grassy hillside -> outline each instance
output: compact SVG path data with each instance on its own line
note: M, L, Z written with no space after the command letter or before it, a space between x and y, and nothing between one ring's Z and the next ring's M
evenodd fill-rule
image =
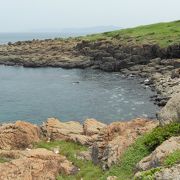
M59 141L53 142L41 142L35 145L36 148L45 148L50 150L55 147L59 147L61 154L65 155L71 162L80 169L79 173L74 176L69 176L61 175L56 179L61 180L81 180L82 178L85 180L106 180L108 176L117 176L119 180L131 180L133 176L136 164L143 158L148 155L158 146L164 141L168 139L173 136L180 136L180 123L173 123L162 127L157 127L151 132L137 139L135 143L129 147L123 155L118 163L110 168L109 171L102 171L100 167L95 165L90 161L82 160L76 158L76 153L87 150L87 148L77 144L70 142ZM174 164L179 162L179 150L169 156L166 160L165 164L170 166ZM146 172L145 177L147 173L153 173L159 169L156 169L151 172Z
M84 38L84 39L89 40L111 39L117 40L123 43L128 45L135 44L157 44L161 46L162 47L166 47L169 45L173 44L180 43L180 20L177 21L165 23L161 23L149 25L126 29L109 32L107 32L100 34L89 35L85 37Z

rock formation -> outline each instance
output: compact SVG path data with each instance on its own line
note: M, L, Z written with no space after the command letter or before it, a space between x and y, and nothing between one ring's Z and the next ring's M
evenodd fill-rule
M37 126L30 123L25 122L21 121L17 121L15 124L9 123L11 124L5 124L0 126L0 149L24 149L28 147L30 145L35 142L38 142L40 139L40 128Z
M154 178L156 180L179 180L180 176L180 164L176 165L175 165L169 168L164 168L160 170L160 172L155 173Z
M93 119L89 119L85 121L84 125L82 125L79 123L74 121L66 122L61 122L57 119L51 118L41 126L42 131L46 138L48 138L51 140L62 140L71 141L82 144L83 145L90 145L96 140L97 136L101 129L105 127L106 125L97 121Z
M32 179L36 180L55 179L61 173L63 173L67 175L71 175L77 173L78 169L74 166L73 167L72 163L67 160L66 157L54 153L45 149L30 149L32 150L14 151L4 151L0 150L0 155L8 158L11 161L1 164L0 162L0 180L10 179L13 180L27 180Z
M96 141L93 145L92 150L92 159L95 164L99 163L102 165L103 169L108 169L109 167L117 162L122 154L128 147L130 145L136 140L138 136L142 135L142 134L151 130L155 127L156 127L158 123L157 122L143 119L135 119L135 120L127 122L116 122L111 124L102 130L99 135Z
M167 124L173 121L174 122L180 122L180 93L176 93L178 94L174 94L173 96L168 102L165 107L164 106L158 114L158 118L160 121L160 122L162 125Z
M141 171L147 170L153 168L160 166L161 166L165 158L171 153L172 153L177 150L180 150L180 137L173 137L168 140L165 141L159 146L148 156L142 159L137 165L137 169Z

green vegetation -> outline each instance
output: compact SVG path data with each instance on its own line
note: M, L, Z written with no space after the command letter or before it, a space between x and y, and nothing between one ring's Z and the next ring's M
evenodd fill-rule
M5 158L0 156L0 163L4 163L9 161Z
M157 44L161 46L162 47L166 47L173 44L180 43L180 20L177 21L165 23L161 23L143 26L141 26L134 28L124 29L116 31L101 33L103 34L96 34L83 37L83 39L93 41L104 39L113 39L117 40L123 44L128 45L139 44L137 45L146 44Z
M104 177L111 176L113 175L119 177L120 180L131 179L132 179L134 172L136 164L143 158L149 154L150 153L148 150L148 149L144 143L144 141L147 139L145 138L147 137L143 136L138 139L137 139L135 143L127 149L121 158L119 163L116 165L115 165L107 172L106 173Z
M163 142L173 136L177 136L180 135L180 123L173 123L169 124L163 127L158 127L153 130L150 134L146 136L146 138L144 142L149 151L152 151Z
M79 180L83 177L84 180L96 180L96 179L101 177L103 173L103 172L99 166L95 166L91 161L80 160L76 158L76 155L78 152L87 150L87 148L80 145L76 144L72 142L58 141L54 141L56 142L48 142L50 143L45 142L41 142L35 145L36 148L45 148L51 150L56 147L59 147L60 151L61 154L66 156L68 160L70 160L76 166L80 168L80 170L78 174L74 176L68 176L62 175L57 178L59 180L74 180L78 179Z
M149 170L145 171L144 170L138 178L135 178L135 180L154 180L154 177L155 173L161 171L161 168L157 167L159 168L153 168Z
M48 143L44 142L38 143L35 147L51 149L55 147L60 147L60 153L64 155L78 167L81 169L78 174L74 176L66 176L62 175L58 177L58 180L79 180L83 177L84 180L105 180L109 176L117 176L119 180L125 180L132 179L135 171L135 167L138 162L143 158L148 155L159 145L164 141L172 136L176 136L180 135L180 123L173 123L163 127L159 127L155 128L152 132L146 134L137 139L136 142L127 149L120 159L119 163L111 167L112 168L104 173L99 166L94 166L91 161L80 160L76 158L76 154L81 151L87 150L86 147L81 146L74 143L61 141ZM180 156L180 152L176 152L171 155L166 159L165 164L169 165L175 162L180 162L176 160L178 160ZM143 179L146 176L153 177L153 174L159 170L158 168L145 172L143 175Z
M169 155L164 161L164 165L167 166L173 166L175 164L180 163L180 150L178 150L174 152Z

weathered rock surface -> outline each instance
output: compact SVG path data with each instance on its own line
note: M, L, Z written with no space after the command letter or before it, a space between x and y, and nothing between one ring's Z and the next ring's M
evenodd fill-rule
M180 164L174 166L169 168L164 168L159 172L155 173L154 179L157 180L179 180L180 178Z
M82 132L86 135L91 136L97 134L99 134L101 129L105 128L107 125L103 123L96 121L98 120L92 119L88 119L84 122L83 127L83 131L85 132Z
M82 125L79 123L74 121L66 122L61 122L57 119L53 118L49 118L46 123L45 122L41 128L43 132L44 135L51 140L60 140L73 141L77 143L79 143L83 145L90 145L96 140L97 136L101 129L105 127L106 125L97 121L93 119L89 119L85 121L84 125Z
M174 94L173 96L168 102L164 108L162 108L162 109L158 114L158 118L160 121L160 122L162 125L167 124L171 122L180 122L180 93L176 93L178 94Z
M166 157L171 153L172 153L177 150L180 150L180 137L173 137L168 140L165 141L159 146L148 156L142 159L137 165L137 169L141 171L142 171L157 167L161 165Z
M74 166L73 167L72 163L67 160L66 157L59 155L45 149L31 149L33 150L17 151L4 151L0 150L0 155L9 158L11 158L11 161L4 163L0 164L0 180L4 180L8 179L15 180L29 180L31 179L36 180L40 180L49 179L55 180L57 176L61 173L68 175L71 175L77 173L78 169Z
M16 123L12 124L5 124L0 126L0 149L23 149L27 147L31 144L40 140L40 130L37 126L30 123L25 122L21 121L17 121Z
M126 122L116 122L111 124L102 130L99 135L96 142L93 144L92 151L92 159L95 164L99 163L102 165L103 169L107 169L108 168L113 164L117 162L122 154L127 148L130 145L135 141L138 136L152 129L157 126L158 122L142 119L137 119L132 121Z

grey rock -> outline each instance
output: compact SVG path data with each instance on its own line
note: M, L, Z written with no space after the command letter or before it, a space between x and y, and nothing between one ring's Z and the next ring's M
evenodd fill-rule
M161 125L167 124L171 122L180 122L180 93L177 93L172 96L172 97L167 103L165 107L161 109L161 110L158 114L157 116L159 120Z

